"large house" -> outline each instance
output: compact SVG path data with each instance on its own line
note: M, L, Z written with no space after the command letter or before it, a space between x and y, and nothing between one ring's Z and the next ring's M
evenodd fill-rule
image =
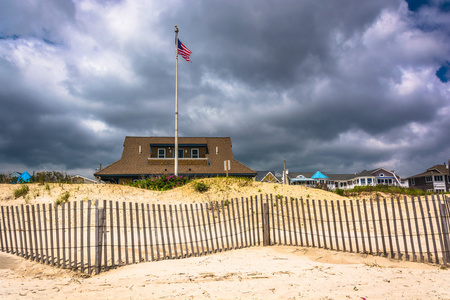
M445 163L441 165L436 165L429 168L425 172L412 176L408 178L409 186L412 188L420 189L424 191L442 192L446 192L450 191L450 172L449 165ZM449 162L450 165L450 159Z
M158 177L164 175L170 175L174 174L174 163L175 141L174 137L126 137L123 146L124 146L122 157L117 161L95 173L96 178L106 182L123 183L150 177ZM178 175L191 178L200 177L235 176L254 178L257 173L233 158L232 145L230 137L178 137Z
M382 168L370 170L369 171L365 170L355 174L333 174L323 173L318 171L314 173L312 172L294 172L289 174L290 184L302 185L310 187L326 186L329 189L351 189L357 186L365 186L386 185L407 187L406 182L401 179L395 172Z

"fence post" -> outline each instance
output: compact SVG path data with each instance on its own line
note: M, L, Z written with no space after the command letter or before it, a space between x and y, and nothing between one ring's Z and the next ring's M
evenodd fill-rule
M96 241L95 244L95 270L96 274L99 274L101 270L102 255L103 237L105 230L106 219L105 210L104 208L98 208L98 205L96 208L96 224L95 229L96 227L95 236ZM106 264L105 267L106 269Z
M269 210L267 202L263 204L263 215L262 219L263 227L263 246L269 246L270 244L270 236L269 217Z
M450 247L449 226L449 217L447 209L446 204L440 204L440 210L442 227L443 241L444 246L443 253L443 260L445 265L450 262ZM446 201L445 199L444 202Z

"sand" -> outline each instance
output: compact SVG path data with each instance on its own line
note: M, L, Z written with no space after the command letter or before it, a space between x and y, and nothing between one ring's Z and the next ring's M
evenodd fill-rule
M187 299L450 299L450 290L447 280L450 270L434 265L392 260L381 257L309 248L286 246L248 248L199 257L176 260L170 260L129 265L90 277L66 270L35 263L14 255L0 252L0 299ZM205 193L198 193L188 186L168 192L155 192L114 185L50 185L48 190L43 185L31 184L28 198L13 198L14 185L0 185L0 203L5 206L26 203L51 203L62 193L69 191L71 200L94 200L133 201L149 203L174 203L211 201L243 196L269 194L316 199L342 199L338 195L319 190L270 184L251 183L243 186L221 183Z

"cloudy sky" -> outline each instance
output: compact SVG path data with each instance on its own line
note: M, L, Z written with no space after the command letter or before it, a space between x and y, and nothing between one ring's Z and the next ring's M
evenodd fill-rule
M450 158L450 2L441 0L416 1L392 0L363 1L359 0L289 0L277 1L255 0L222 1L206 0L72 0L2 0L0 7L0 172L54 170L92 177L101 162L104 167L120 158L125 136L174 136L175 69L174 24L180 28L179 39L193 52L190 63L179 59L179 136L228 136L232 138L234 157L255 170L281 170L285 159L290 172L317 171L332 173L351 173L379 167L392 169L402 176L411 176Z

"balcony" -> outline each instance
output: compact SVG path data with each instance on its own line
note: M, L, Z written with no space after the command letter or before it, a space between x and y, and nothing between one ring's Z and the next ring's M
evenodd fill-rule
M178 165L183 166L204 166L209 165L209 158L178 158ZM147 164L148 166L153 165L174 165L175 159L173 158L147 158Z

